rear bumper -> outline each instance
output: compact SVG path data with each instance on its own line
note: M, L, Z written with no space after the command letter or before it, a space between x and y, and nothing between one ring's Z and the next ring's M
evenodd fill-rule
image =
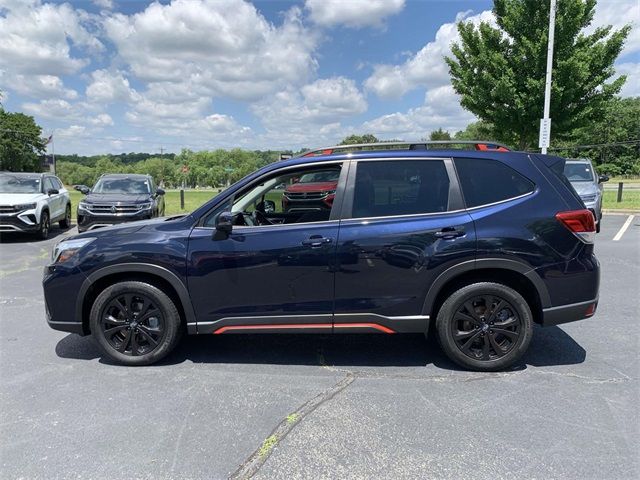
M594 315L597 308L598 298L584 302L547 308L543 309L542 324L544 326L551 326L576 321L588 318Z

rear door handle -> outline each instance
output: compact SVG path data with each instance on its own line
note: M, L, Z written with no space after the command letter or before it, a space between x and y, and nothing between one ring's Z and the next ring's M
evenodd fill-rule
M302 241L302 245L306 246L310 246L312 248L318 248L324 245L332 243L332 239L330 238L318 236L313 236L306 240Z
M446 239L451 239L463 236L465 235L465 231L463 228L447 227L441 230L434 233L435 237Z

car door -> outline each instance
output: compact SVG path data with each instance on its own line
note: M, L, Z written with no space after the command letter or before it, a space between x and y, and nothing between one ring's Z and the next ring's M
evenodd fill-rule
M351 166L342 213L337 254L334 331L347 331L425 332L428 325L428 313L422 310L429 287L437 276L450 267L461 262L475 260L476 236L472 219L463 208L456 176L450 159L434 158L360 160Z
M48 201L47 202L49 206L51 222L57 219L62 215L61 210L61 202L60 200L62 196L60 193L56 193L49 195L47 194L51 190L58 190L57 186L54 183L53 178L48 176L44 180L44 191L45 195L48 195Z
M188 269L188 287L196 311L198 332L231 333L239 331L272 332L302 331L307 332L332 332L335 256L339 221L335 217L340 205L347 173L340 162L332 162L333 167L342 169L331 210L323 212L317 210L295 214L298 221L291 223L275 223L268 225L234 225L231 233L222 235L215 228L215 220L220 213L233 209L245 200L241 193L224 200L193 229L189 242ZM267 210L275 222L287 221L287 214L282 211L281 198L284 192L278 172L258 179L246 189L259 191L251 205L270 200ZM306 171L302 170L284 173L292 178L299 178ZM274 185L271 190L260 193L261 185ZM244 222L247 217L242 215L240 219Z

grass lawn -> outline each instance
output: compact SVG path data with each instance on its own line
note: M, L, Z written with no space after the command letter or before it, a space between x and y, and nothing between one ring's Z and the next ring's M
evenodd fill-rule
M613 190L604 190L604 197L603 208L608 209L627 209L640 210L640 190L623 190L622 202L618 203L617 200L617 191Z

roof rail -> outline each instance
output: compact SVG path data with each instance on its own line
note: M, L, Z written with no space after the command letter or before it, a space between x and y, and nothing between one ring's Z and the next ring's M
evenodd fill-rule
M311 150L298 155L297 157L307 157L327 155L342 153L347 153L351 151L384 150L397 149L394 147L404 147L400 149L417 150L429 150L428 146L435 145L470 145L479 151L488 151L507 152L512 150L508 147L500 143L492 141L476 140L443 140L441 141L400 142L384 142L353 144L339 145Z

